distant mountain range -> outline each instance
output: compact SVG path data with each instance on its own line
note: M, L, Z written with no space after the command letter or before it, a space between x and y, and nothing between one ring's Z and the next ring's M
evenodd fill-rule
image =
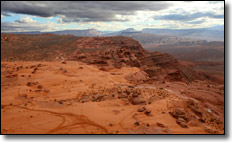
M114 32L112 31L99 31L95 29L79 30L68 30L49 32L42 32L38 31L28 32L14 32L14 34L34 34L49 33L63 35L85 36L91 36L89 37L98 36L129 36L131 37L136 36L137 38L141 36L142 37L146 36L147 37L151 36L154 37L154 34L157 38L159 36L164 37L164 36L168 37L172 36L180 38L188 38L201 40L218 41L223 41L224 39L224 25L219 25L221 26L216 26L208 28L188 29L165 29L147 28L143 29L140 31L138 31L132 28Z
M61 31L47 32L34 31L32 32L10 32L13 34L44 34L48 33L62 35L67 35L82 36L99 36L103 34L103 33L95 29L88 29L86 30L65 30Z
M168 53L174 56L180 60L197 61L224 62L224 26L216 26L211 28L191 29L155 29L147 28L140 31L131 28L119 31L99 31L95 29L79 30L68 30L49 32L42 32L38 31L28 32L19 32L13 34L46 34L67 35L71 35L83 37L98 37L119 36L123 36L130 37L139 42L142 46L142 47L148 51L158 51L164 53Z
M95 29L90 29L86 30L69 30L59 31L51 32L49 33L63 35L67 35L82 36L91 36L89 37L95 36L99 36L103 35L103 32L101 32Z
M208 28L189 29L165 29L147 28L143 29L140 31L136 31L135 29L131 28L124 30L116 32L109 33L104 35L105 36L116 36L120 35L125 36L132 36L136 34L137 38L139 35L144 36L144 34L148 34L149 33L150 35L153 34L161 36L173 36L181 38L189 38L199 40L204 40L215 41L213 40L223 41L224 39L224 25L220 25L222 26L216 26Z
M213 28L208 28L190 29L151 29L147 28L142 30L143 33L161 34L171 35L174 36L188 38L200 39L211 40L223 40L224 38L224 29L217 29L217 27L211 27Z

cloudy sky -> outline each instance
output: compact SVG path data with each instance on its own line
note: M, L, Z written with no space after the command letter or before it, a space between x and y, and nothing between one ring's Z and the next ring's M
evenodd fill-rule
M13 32L36 31L51 31L73 29L89 29L94 28L103 31L116 31L131 28L138 30L145 28L161 28L178 29L201 28L210 27L220 25L224 25L224 1L185 1L166 1L162 2L156 1L133 1L135 2L127 1L91 1L42 1L1 1L1 32Z

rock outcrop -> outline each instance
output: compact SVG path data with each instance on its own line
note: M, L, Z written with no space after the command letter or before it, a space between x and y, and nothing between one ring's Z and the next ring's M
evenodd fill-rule
M2 41L1 54L1 59L9 61L18 60L28 61L55 60L63 61L67 60L84 62L84 63L97 65L100 70L106 71L112 68L131 67L135 67L139 68L143 71L132 75L126 78L128 80L135 83L140 83L158 81L166 81L164 80L173 81L190 82L195 80L204 79L208 80L213 79L209 76L204 74L200 74L184 66L179 64L177 60L171 55L157 52L149 52L143 49L139 42L129 37L118 36L112 37L79 37L71 36L49 35L45 34L39 35L22 35L2 34L1 41ZM17 40L11 40L13 39L19 39Z

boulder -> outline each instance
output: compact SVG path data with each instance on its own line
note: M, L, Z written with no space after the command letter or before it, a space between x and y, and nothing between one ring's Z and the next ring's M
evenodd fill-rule
M38 89L42 89L44 87L42 85L38 85Z
M105 98L104 97L106 96L103 95L97 94L93 96L92 97L92 101L95 102L99 102L104 100Z
M119 99L123 98L127 98L128 96L128 95L124 93L120 93L119 95L118 93L118 97Z
M83 95L81 99L80 98L79 102L84 103L90 101L90 97L86 95Z
M133 105L146 105L146 102L144 98L140 97L132 97L131 102Z
M136 111L140 112L144 112L146 109L144 106L137 109L139 110Z
M188 128L186 121L182 118L177 118L176 121L177 125L178 124L183 128Z
M199 107L195 106L190 106L191 109L197 116L202 117L202 112L200 112Z
M165 128L164 124L157 122L156 125L160 127Z
M172 112L169 113L175 118L178 118L180 116L185 115L185 113L184 109L180 108L178 108Z
M151 110L150 109L146 109L144 113L148 116L151 114Z
M132 97L138 97L139 95L139 93L135 92L132 94Z
M31 86L37 85L39 83L37 82L28 82L27 85L28 86L30 87Z

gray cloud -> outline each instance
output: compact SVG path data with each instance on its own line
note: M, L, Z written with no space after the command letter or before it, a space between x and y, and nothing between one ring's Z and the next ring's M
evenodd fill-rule
M1 32L18 32L35 31L44 31L48 30L48 31L52 30L52 28L53 26L46 24L39 23L37 22L32 22L34 23L23 21L25 22L21 21L17 21L15 22L1 22Z
M39 1L41 2L35 1L1 1L1 13L15 13L33 15L43 17L48 17L55 16L62 17L62 22L78 22L101 21L120 21L121 19L116 18L116 15L130 15L135 14L136 11L157 11L165 9L169 7L171 3L163 2L155 2L133 1L135 2L127 1L71 1Z
M11 15L5 12L1 12L1 15L6 16L11 16Z
M186 15L178 14L173 14L158 16L154 17L155 20L166 20L181 21L190 21L194 20L198 18L205 17L220 19L223 19L224 17L224 15L222 14L220 15L214 14L210 12L202 13L204 12L195 12L197 13L189 14L184 14Z
M192 21L188 21L185 23L190 24L200 24L205 22L207 20L203 19L201 20Z

